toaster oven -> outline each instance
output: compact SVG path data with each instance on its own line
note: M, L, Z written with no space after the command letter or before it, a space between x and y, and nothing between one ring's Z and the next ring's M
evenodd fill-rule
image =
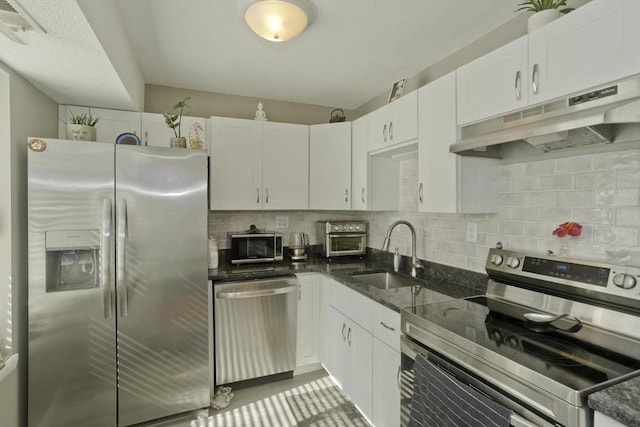
M328 258L344 256L362 256L366 255L367 236L367 223L363 221L317 221L317 237L322 255Z

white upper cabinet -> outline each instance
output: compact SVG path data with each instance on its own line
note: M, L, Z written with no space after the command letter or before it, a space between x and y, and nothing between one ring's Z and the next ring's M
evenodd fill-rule
M376 110L368 115L367 148L368 152L375 151L416 139L418 135L417 120L417 91L413 91Z
M530 105L534 105L640 73L640 26L636 25L640 18L640 2L636 0L593 0L557 20L459 68L457 77L458 125L462 125L514 111Z
M529 73L531 93L529 103L536 104L633 75L640 72L640 0L594 0L529 35Z
M308 209L308 126L217 117L211 117L212 136L211 140L210 181L210 209L215 210Z
M369 197L368 176L367 130L367 115L353 121L351 130L352 166L352 184L351 186L353 193L351 208L354 210L367 210Z
M460 156L449 152L449 145L456 142L456 72L454 71L424 86L419 89L419 175L418 204L420 212L471 213L486 213L497 212L498 204L498 177L499 159Z
M351 210L351 122L342 122L316 125L310 125L309 204L309 209L336 210Z
M309 126L304 125L269 122L263 122L263 141L262 154L263 164L262 169L263 209L308 209L309 181Z
M141 113L142 131L141 139L142 145L164 147L170 147L170 139L175 136L174 131L166 124L164 116L158 113ZM206 130L207 126L205 118L187 116L183 116L181 120L180 131L181 136L185 137L187 142L187 147L189 147L189 141L191 129L197 123L201 130L197 130L199 138L203 141L203 149L208 148L206 141Z
M240 209L254 210L262 208L262 122L251 120L211 117L212 134L211 143L210 172L210 209L215 210Z
M528 92L527 37L524 36L460 67L457 71L457 124L465 124L527 106L528 101Z
M140 113L131 111L113 110L75 106L59 105L59 139L66 139L66 125L72 113L75 115L90 114L94 118L99 118L96 128L96 142L115 143L118 136L123 133L134 133L140 137L141 129Z

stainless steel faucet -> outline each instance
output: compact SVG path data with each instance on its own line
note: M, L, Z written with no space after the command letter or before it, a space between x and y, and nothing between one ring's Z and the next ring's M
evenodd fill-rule
M415 229L412 224L405 220L398 220L389 226L386 236L383 243L382 250L386 251L389 249L390 241L390 237L393 230L396 226L400 224L404 224L408 226L411 232L412 242L412 260L411 277L417 277L416 270L418 268L424 268L418 259L416 255L416 234Z

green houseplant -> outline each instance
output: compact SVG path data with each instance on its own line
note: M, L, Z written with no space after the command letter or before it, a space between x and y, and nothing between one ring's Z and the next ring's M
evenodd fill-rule
M188 96L173 106L173 114L166 111L163 114L166 123L169 128L173 130L174 135L171 139L171 146L174 147L186 148L186 138L181 136L181 122L184 109L191 107L186 103L192 98Z
M541 12L539 11L554 9L558 11L563 14L565 14L575 9L567 7L566 0L527 0L517 5L520 6L516 11L520 11L522 10L526 11Z
M67 139L75 140L96 141L96 125L101 118L96 117L94 118L90 113L74 114L71 110L69 120L66 124L66 135Z
M520 7L515 11L529 11L535 13L528 18L527 29L529 33L549 23L563 15L573 10L573 8L567 6L567 0L528 0L518 3Z

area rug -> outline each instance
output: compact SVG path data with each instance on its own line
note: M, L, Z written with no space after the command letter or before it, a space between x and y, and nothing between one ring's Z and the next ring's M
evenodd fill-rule
M301 393L293 394L286 396L287 402L297 422L297 427L370 427L370 425L357 409L342 393L337 387L333 386Z

